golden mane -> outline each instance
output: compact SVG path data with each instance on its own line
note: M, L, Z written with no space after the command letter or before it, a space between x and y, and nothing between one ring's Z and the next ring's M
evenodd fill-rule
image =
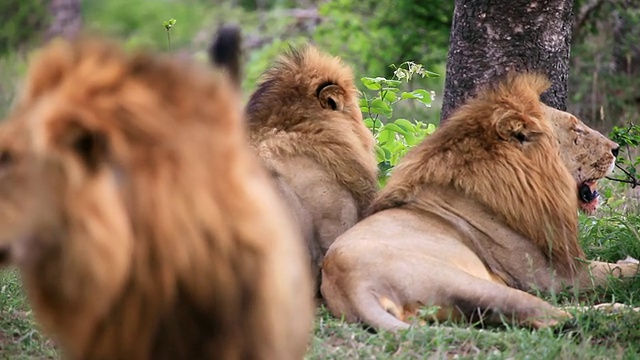
M127 54L117 45L103 41L84 39L75 43L55 42L40 52L30 69L14 121L27 121L37 164L36 209L30 241L25 243L23 259L18 259L30 300L43 327L55 334L74 358L226 358L255 357L293 358L304 353L311 316L311 289L301 245L266 173L258 165L246 145L237 93L222 75L194 63L143 53Z
M359 106L359 94L353 82L353 71L338 58L323 53L311 45L299 50L292 49L279 57L275 65L266 71L246 107L251 137L254 144L267 141L267 146L280 155L292 155L301 154L315 160L325 169L331 172L336 180L344 184L357 201L360 208L364 209L369 206L377 188L377 165L373 156L374 138L362 122L362 116Z
M575 192L575 183L560 158L557 141L550 123L544 118L539 96L550 85L544 76L530 73L518 75L509 74L505 79L492 87L479 91L479 95L462 106L433 134L406 155L372 205L372 213L399 206L418 207L416 194L426 185L432 185L452 188L477 201L504 219L505 223L530 239L550 257L559 271L569 274L575 272L575 259L585 257L577 241L577 202Z

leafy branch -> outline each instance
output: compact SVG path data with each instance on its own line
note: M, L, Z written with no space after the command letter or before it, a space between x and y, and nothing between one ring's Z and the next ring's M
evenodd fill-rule
M411 91L401 91L400 88L403 83L409 83L416 74L422 77L438 77L438 74L425 70L421 64L408 61L397 66L391 65L395 70L393 76L390 80L383 77L364 77L360 80L366 88L374 92L374 96L368 96L365 92L360 102L360 107L365 117L364 121L366 125L372 132L376 141L376 153L379 165L380 173L379 181L381 186L385 184L393 168L404 154L412 147L421 142L424 137L432 133L436 129L435 125L415 120L411 121L403 118L393 119L393 110L395 105L402 101L413 100L420 102L426 107L430 107L436 93L422 89L418 89Z
M640 157L633 158L630 148L637 148L640 144L640 127L632 123L628 123L625 127L621 127L615 126L610 134L610 138L617 142L624 151L620 151L619 155L616 162L616 167L622 171L626 178L606 177L610 180L629 184L634 188L640 185L638 178L637 168L640 163Z

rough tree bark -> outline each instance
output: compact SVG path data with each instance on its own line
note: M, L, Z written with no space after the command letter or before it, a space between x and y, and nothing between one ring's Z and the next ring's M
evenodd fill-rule
M46 40L51 39L58 36L68 38L73 38L77 36L81 29L82 23L80 1L78 0L50 0L49 5L50 23L46 33Z
M547 74L552 82L551 88L542 95L542 100L547 104L562 110L566 109L567 86L573 13L573 0L455 0L455 7L451 33L441 120L445 120L458 106L475 93L476 88L512 70L520 71L531 70Z

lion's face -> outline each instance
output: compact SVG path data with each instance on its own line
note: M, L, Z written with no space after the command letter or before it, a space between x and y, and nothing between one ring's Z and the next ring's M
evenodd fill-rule
M544 105L545 113L551 121L561 146L561 158L576 182L580 209L587 213L592 213L597 208L599 195L596 189L596 182L610 173L613 169L618 151L619 145L610 140L600 133L590 128L574 116L568 113Z

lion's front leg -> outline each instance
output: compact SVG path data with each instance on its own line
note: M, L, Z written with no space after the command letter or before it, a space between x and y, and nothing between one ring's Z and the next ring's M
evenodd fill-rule
M585 279L581 279L581 287L589 286L592 287L604 286L607 284L608 278L612 277L619 278L629 278L637 276L640 271L638 262L630 260L622 260L615 263L609 263L597 261L588 261L588 267L589 273Z

